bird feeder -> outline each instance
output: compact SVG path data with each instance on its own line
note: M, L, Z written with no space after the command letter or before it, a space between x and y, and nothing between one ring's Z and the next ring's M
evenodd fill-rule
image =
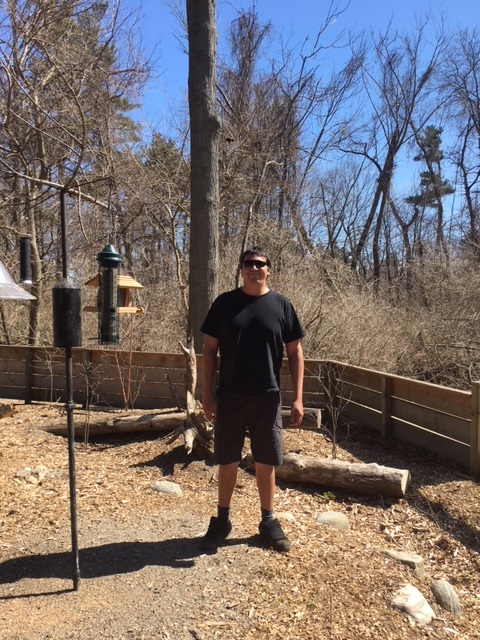
M14 282L14 281L1 261L0 262L0 300L35 300L35 297Z
M133 306L131 293L133 289L143 289L142 285L129 276L118 274L118 269L122 261L120 256L110 243L98 254L97 259L99 263L99 273L84 284L88 286L98 287L97 307L88 306L83 309L88 312L97 312L99 317L99 344L118 344L119 337L118 332L118 319L120 314L133 314L144 313L144 308Z
M20 280L22 285L27 286L32 284L31 263L31 235L25 235L20 237Z
M67 277L53 287L52 292L53 326L53 343L56 348L69 348L82 346L81 312L81 293L80 288L71 278Z

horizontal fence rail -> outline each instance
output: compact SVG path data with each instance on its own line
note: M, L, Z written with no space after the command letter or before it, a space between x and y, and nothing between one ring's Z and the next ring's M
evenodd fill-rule
M304 403L306 407L323 409L326 420L368 426L380 432L385 439L393 437L418 445L469 468L475 477L480 477L480 383L472 383L472 391L463 391L333 361L305 360ZM150 353L115 349L79 349L72 349L74 401L86 407L94 405L152 410L173 407L185 401L185 357L181 354ZM65 402L65 362L63 349L18 346L0 346L0 397L26 401ZM281 370L282 402L288 406L292 399L292 387L286 359ZM197 397L202 397L201 356L197 356L198 372Z

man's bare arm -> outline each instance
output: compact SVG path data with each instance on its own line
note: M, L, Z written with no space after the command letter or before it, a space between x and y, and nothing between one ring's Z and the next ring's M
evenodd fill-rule
M213 389L213 384L217 365L218 339L205 335L202 357L202 366L203 386L202 403L205 415L208 420L212 420L216 413L216 404Z
M303 352L300 339L286 344L286 348L293 388L293 400L291 408L291 415L290 422L291 426L299 426L303 419L303 389L304 363Z

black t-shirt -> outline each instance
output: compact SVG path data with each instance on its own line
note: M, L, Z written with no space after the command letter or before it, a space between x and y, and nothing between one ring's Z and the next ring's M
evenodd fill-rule
M221 294L213 303L202 326L201 332L219 340L220 361L219 388L238 393L247 393L279 390L280 372L283 356L283 344L299 340L305 335L292 304L283 296L271 290L259 297L247 295L240 288Z

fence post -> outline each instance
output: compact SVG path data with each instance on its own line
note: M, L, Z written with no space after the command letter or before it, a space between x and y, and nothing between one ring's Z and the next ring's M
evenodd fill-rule
M392 437L392 428L391 411L392 399L391 395L392 381L389 376L382 376L382 388L381 411L381 428L383 441Z
M83 349L83 377L84 375L83 383L83 402L82 400L83 409L87 410L90 406L92 401L92 374L91 357L91 353L89 349Z
M476 478L480 477L480 381L473 381L471 388L471 440L470 444L471 448L470 457L470 470L472 475Z
M333 422L333 404L335 400L333 396L335 392L334 378L334 368L331 362L325 362L325 379L323 383L324 393L325 424L331 425Z
M26 349L25 360L25 373L24 396L24 400L25 404L31 404L32 402L33 371L33 347L27 345Z

